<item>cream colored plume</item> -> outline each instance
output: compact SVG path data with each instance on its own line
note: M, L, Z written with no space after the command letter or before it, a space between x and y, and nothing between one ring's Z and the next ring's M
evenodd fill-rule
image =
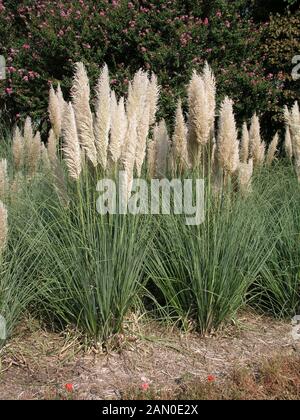
M156 140L153 140L148 142L147 151L147 174L150 179L154 178L156 173L157 165L157 144Z
M43 168L47 171L51 169L51 165L48 153L48 151L43 142L41 144L41 159L43 167Z
M57 159L57 144L56 137L53 130L51 129L50 129L48 137L47 146L48 155L51 165L53 165L56 163Z
M57 95L52 85L51 86L49 92L49 100L48 111L51 124L54 132L57 138L59 138L61 131L62 116L61 113L61 107L58 96Z
M127 119L124 104L124 97L120 98L119 102L118 104L116 98L114 90L112 91L111 96L111 125L110 138L109 145L110 157L115 164L118 161L121 155L122 149L126 134L127 130Z
M60 110L61 120L61 124L62 122L63 116L65 108L67 104L65 100L64 99L60 84L59 82L56 90L56 94L58 101Z
M208 143L210 128L210 121L211 117L209 114L208 96L207 95L205 84L201 76L200 76L194 71L190 82L188 88L189 117L188 121L189 135L189 142L195 143L203 146Z
M276 151L277 153L277 148L279 140L279 135L280 134L276 133L271 142L268 148L266 156L266 163L267 165L271 165L275 157Z
M79 142L86 154L88 159L89 159L95 167L97 164L97 154L95 146L95 141L93 127L93 120L90 105L90 90L89 81L86 70L83 63L75 63L75 74L73 79L73 83L71 91L72 101L76 123Z
M37 172L39 166L41 155L41 136L39 131L37 131L30 144L28 150L29 152L27 156L27 166L29 175L32 176Z
M173 157L175 166L174 170L179 172L181 174L188 168L189 164L187 142L187 129L184 118L182 108L182 104L180 99L177 105L174 130L173 137Z
M94 125L94 129L98 163L102 166L103 169L106 169L110 126L111 126L111 94L110 89L109 72L106 63L102 68L100 76L97 83L96 90L95 114Z
M63 150L64 156L68 170L69 175L72 179L77 180L79 179L81 171L81 157L80 148L77 130L74 111L71 103L69 103L66 108L65 112L62 126L63 142Z
M150 81L148 88L147 99L149 103L149 121L150 125L154 125L156 118L156 114L158 107L158 103L160 91L160 88L158 84L157 77L154 73L152 73Z
M290 130L289 126L286 126L285 131L285 136L284 147L286 155L290 160L293 158L292 140L291 137Z
M137 174L140 178L143 163L146 155L146 150L147 140L149 132L150 112L150 106L149 102L146 102L143 113L140 119L139 123L137 127L137 134L136 157L136 161L135 159Z
M247 163L249 158L249 149L250 139L246 121L243 124L241 141L240 144L240 161L243 163Z
M14 131L13 133L12 150L14 166L15 170L18 171L23 167L24 163L24 140L22 136L21 132L18 126L17 126Z
M239 145L236 126L235 119L233 111L233 101L226 97L222 103L220 110L219 123L217 143L217 149L218 161L220 165L226 173L231 175L235 173L238 168L239 164Z
M7 192L8 192L8 187L9 183L7 171L7 160L5 159L1 159L0 162L0 197L3 198L5 197Z
M258 165L258 166L262 164L264 160L265 146L262 141L260 131L260 124L259 119L256 113L252 117L251 121L250 132L250 152L252 159L253 157L253 162L254 166Z
M253 161L251 158L248 163L242 162L239 165L238 175L239 185L241 192L245 195L251 192L251 181L253 173Z
M132 184L133 180L133 173L134 169L136 152L137 136L137 127L136 118L133 114L128 122L128 127L123 147L122 151L121 162L124 170L125 170L127 178L127 183L126 187L127 191L127 200L131 193Z
M27 163L27 157L29 153L29 148L33 139L33 130L31 118L28 116L27 116L25 121L23 133L24 145L24 157L26 160Z
M165 177L167 172L168 164L168 155L170 144L166 123L163 118L159 123L159 124L154 127L153 137L157 145L157 152L156 175L159 177Z
M215 77L207 61L206 60L205 65L203 71L202 76L204 83L207 98L208 110L207 115L209 126L209 130L211 134L211 138L213 138L214 134L214 126L216 106L216 82Z
M299 183L300 181L300 115L298 103L296 101L292 108L290 115L290 126L292 138L292 144L294 159L295 168Z
M146 152L146 143L149 131L150 123L150 108L151 102L147 99L149 84L148 74L140 69L135 74L132 83L129 84L128 97L126 106L128 121L132 118L136 118L136 127L137 137L135 165L136 165L138 176L140 176L142 166ZM152 97L152 106L154 106L153 99Z
M6 246L8 237L8 231L7 210L2 201L0 201L0 254L1 256Z

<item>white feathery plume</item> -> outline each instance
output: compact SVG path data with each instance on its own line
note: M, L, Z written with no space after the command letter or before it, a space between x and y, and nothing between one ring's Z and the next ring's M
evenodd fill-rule
M127 179L127 199L130 197L133 179L133 175L135 160L136 153L137 135L137 127L136 118L133 114L128 122L128 126L126 135L123 147L121 159L123 167L126 173Z
M32 176L37 172L39 165L41 154L41 136L39 131L37 131L31 142L29 146L29 153L27 157L28 171L30 176Z
M7 210L2 201L0 201L0 254L1 256L6 246L8 237L8 223L7 218L8 220L7 211Z
M8 190L8 183L9 185L7 170L7 160L5 159L1 159L0 162L0 196L1 198L5 197Z
M65 100L62 92L60 83L59 82L56 90L56 94L58 101L60 110L60 114L61 122L62 123L63 116L65 108L65 107L67 104Z
M59 138L61 130L61 109L58 97L52 85L51 86L49 92L49 98L48 111L51 124L55 134L57 138Z
M100 76L97 83L96 90L95 114L94 125L95 141L97 152L98 163L102 166L103 169L106 169L107 163L107 154L108 150L109 134L111 123L111 94L110 89L109 72L106 63L102 68Z
M249 132L250 138L250 151L254 166L259 165L263 163L262 157L264 148L261 137L260 130L260 124L259 119L256 113L255 113L252 118L251 120L250 133Z
M79 141L77 131L75 116L73 108L71 103L69 103L66 108L64 115L63 123L62 127L63 141L63 150L66 163L70 177L75 180L79 179L81 171L81 157Z
M241 192L245 195L251 192L251 180L253 172L253 161L251 158L248 163L242 162L239 165L238 176L239 184Z
M137 135L136 156L136 160L135 160L137 172L138 177L140 177L143 163L146 155L146 148L148 135L149 131L150 111L150 105L148 101L145 105L144 110L137 127Z
M168 166L168 155L170 143L167 128L166 123L163 118L154 128L153 136L155 141L157 145L157 158L156 175L159 177L164 177L166 174Z
M157 160L157 144L156 140L153 140L148 142L147 151L147 174L150 179L154 178L155 174L156 174Z
M242 135L240 145L240 161L243 163L247 163L249 158L249 148L250 140L249 133L246 122L243 123L242 131Z
M233 111L233 101L226 96L221 105L220 111L219 124L217 143L217 149L218 161L220 165L226 173L231 175L235 173L238 168L239 164L239 145L236 126L235 119Z
M285 136L284 147L286 155L290 160L293 158L293 154L292 141L291 137L290 130L289 126L287 125L285 129Z
M48 137L47 146L48 155L51 165L53 165L56 163L57 159L57 144L56 137L54 133L53 129L50 129Z
M205 65L202 74L202 76L204 83L206 93L207 97L208 109L207 115L209 126L209 130L211 134L211 138L213 138L214 132L215 111L216 109L216 82L215 77L210 66L209 65L207 61L206 60Z
M158 103L160 91L160 88L158 84L157 77L154 73L152 73L148 89L147 97L148 99L150 109L149 110L149 124L152 126L155 122L156 118L156 114L158 107Z
M33 139L33 130L31 118L28 116L27 116L25 121L23 133L24 145L24 157L26 161L26 165L27 163L27 162L29 151L30 146Z
M200 76L194 71L190 82L188 88L189 116L188 126L189 130L189 141L203 146L203 145L207 144L209 138L210 126L209 125L210 121L208 99L204 81L201 76Z
M93 120L90 105L90 90L89 81L86 70L83 63L75 63L75 74L73 79L73 83L71 91L72 101L76 123L79 142L86 154L88 158L95 167L97 164L97 154L95 146L95 141L93 129Z
M179 171L180 174L188 168L189 164L187 142L187 129L183 115L181 99L179 99L176 111L175 124L173 136L173 155L175 168L174 169Z
M13 160L16 171L18 171L23 167L24 161L24 140L22 136L21 132L18 126L17 126L14 131L13 135L12 148Z
M276 151L277 153L277 148L279 140L279 134L276 132L268 148L266 156L266 163L267 165L271 165L275 157Z
M290 126L292 137L292 143L293 153L295 161L294 161L296 173L299 181L300 183L300 114L299 109L298 102L295 102L292 108L290 115Z
M43 142L41 142L41 159L43 167L46 171L49 171L51 169L51 165L48 153L48 151Z
M118 112L118 105L115 93L113 90L111 93L111 126L109 146L110 157L115 164L118 160L120 156L121 150L121 141L120 122Z

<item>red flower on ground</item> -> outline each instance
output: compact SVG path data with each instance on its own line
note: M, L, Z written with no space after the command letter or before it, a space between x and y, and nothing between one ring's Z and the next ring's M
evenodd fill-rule
M147 391L149 388L149 384L145 382L141 384L141 388L143 391Z
M213 382L215 379L216 378L212 375L208 375L207 380L209 382Z
M68 383L66 384L65 385L65 389L68 391L66 392L70 392L70 393L74 391L74 388L72 383Z

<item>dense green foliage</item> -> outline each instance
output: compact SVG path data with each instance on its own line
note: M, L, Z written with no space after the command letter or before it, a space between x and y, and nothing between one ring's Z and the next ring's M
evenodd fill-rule
M202 68L204 61L208 59L217 77L219 100L227 93L235 100L236 111L239 121L250 116L255 110L263 114L263 130L269 130L271 119L273 131L278 128L275 123L281 119L279 109L285 103L290 104L299 93L299 82L291 82L292 57L299 52L298 32L300 16L295 10L298 4L290 4L293 15L288 15L288 2L264 2L247 0L229 1L224 0L202 1L147 1L101 0L96 3L90 0L62 1L8 1L0 1L0 53L6 57L8 78L0 83L0 108L5 110L12 122L28 113L38 118L42 127L48 123L46 111L49 84L64 80L63 87L66 94L70 85L74 62L82 61L86 64L92 81L98 76L100 66L106 62L110 68L113 88L120 93L126 90L128 81L134 72L141 67L157 73L162 88L161 111L171 122L177 97L182 95L193 68ZM269 19L269 15L277 11L285 15Z

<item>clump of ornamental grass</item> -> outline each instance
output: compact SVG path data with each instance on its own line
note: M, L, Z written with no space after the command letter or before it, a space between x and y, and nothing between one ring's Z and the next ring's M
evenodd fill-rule
M144 290L146 278L143 273L144 263L147 259L148 250L152 245L153 232L151 228L151 219L146 216L117 215L99 214L96 206L98 194L94 188L89 188L92 174L85 170L81 175L81 182L76 186L71 181L67 191L75 190L77 194L71 194L68 208L64 207L54 194L26 202L28 209L34 216L35 222L31 226L30 238L38 234L43 226L44 235L39 244L41 255L37 265L40 280L43 285L36 301L36 309L44 321L61 329L71 326L76 328L97 343L106 341L111 335L122 331L124 318L137 303Z
M264 202L268 203L269 213L269 223L266 224L267 229L266 234L272 240L273 244L270 252L255 281L255 285L251 290L249 296L251 304L257 309L276 317L291 319L294 315L298 314L300 299L300 212L299 208L300 194L300 189L297 180L294 176L290 167L278 163L268 168L261 174L254 179L254 184L253 188L256 195L261 195L267 197Z
M146 266L149 278L153 284L151 288L153 301L162 317L185 327L193 326L203 334L214 331L235 317L238 310L244 307L248 290L265 262L272 244L271 238L266 235L266 224L268 220L268 212L264 205L264 197L250 194L242 198L238 195L235 200L215 200L214 196L207 190L204 204L205 208L205 221L197 226L186 226L185 217L180 215L166 215L156 220L159 234L155 238L155 243L146 262Z
M5 331L2 329L3 336L0 336L0 348L12 334L16 325L32 303L35 297L36 290L42 286L39 283L36 267L39 256L40 257L37 237L31 236L29 241L28 232L31 226L33 215L29 214L25 207L19 206L20 200L15 196L16 203L12 206L8 208L0 201L0 313L5 321ZM42 233L42 229L38 235L40 239Z

